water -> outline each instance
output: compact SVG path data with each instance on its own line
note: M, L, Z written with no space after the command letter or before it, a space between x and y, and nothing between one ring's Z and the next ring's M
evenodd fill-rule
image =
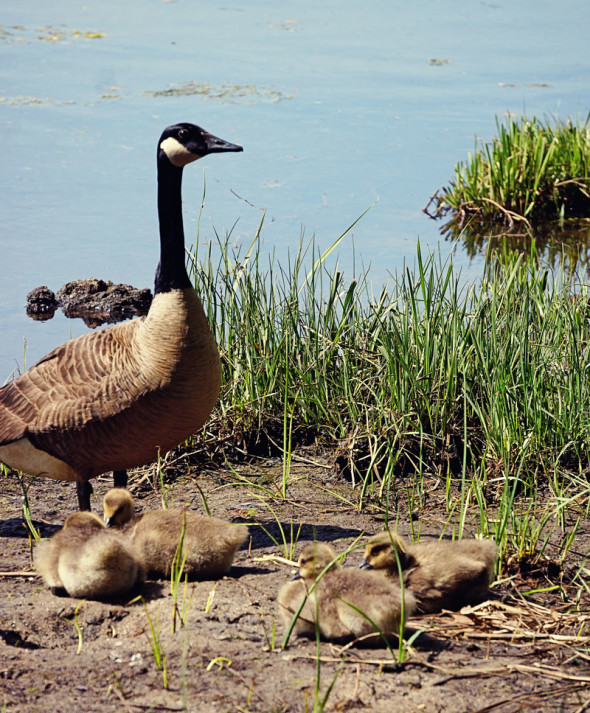
M204 179L207 193L201 241L233 228L234 240L249 242L265 209L264 248L280 257L297 245L302 228L324 249L370 205L377 201L338 252L343 271L352 271L353 241L357 263L363 260L377 286L414 255L417 241L448 254L451 247L421 210L432 193L450 178L454 165L473 149L475 135L488 138L495 134L495 117L505 112L582 117L586 116L589 69L587 42L590 2L567 0L557 8L551 0L522 0L501 4L465 0L408 2L331 0L285 3L240 0L225 5L210 0L142 3L137 0L46 3L34 0L3 6L0 123L2 230L0 241L0 381L16 367L28 365L65 340L86 330L81 320L54 319L40 325L24 315L26 292L43 283L56 290L68 280L94 276L151 288L158 253L155 202L155 142L164 126L188 119L245 148L244 154L209 157L185 170L186 239L193 240ZM481 272L482 258L471 259L459 249L453 258L468 277ZM212 87L204 94L186 94L197 82ZM161 95L173 85L186 92Z

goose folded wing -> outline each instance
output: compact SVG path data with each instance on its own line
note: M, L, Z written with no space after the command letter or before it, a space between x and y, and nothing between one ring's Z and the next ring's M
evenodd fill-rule
M139 319L103 331L89 333L68 342L49 353L26 372L0 389L0 445L7 444L22 438L42 433L76 430L95 420L101 419L128 407L129 402L139 392L139 370L133 366L131 347Z

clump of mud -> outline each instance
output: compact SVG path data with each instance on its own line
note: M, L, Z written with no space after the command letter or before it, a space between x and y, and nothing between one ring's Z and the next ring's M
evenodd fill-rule
M96 327L106 323L114 323L133 317L147 314L152 300L151 290L145 288L139 289L130 285L114 283L95 278L70 281L62 286L56 294L46 286L39 286L27 294L27 314L35 320L46 320L52 318L59 306L67 317L81 318L88 327Z

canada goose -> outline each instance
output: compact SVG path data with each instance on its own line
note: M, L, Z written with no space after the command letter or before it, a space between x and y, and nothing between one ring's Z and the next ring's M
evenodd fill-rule
M437 612L444 608L456 610L465 605L479 601L483 598L488 590L497 553L496 544L491 540L483 540L429 541L409 545L396 533L385 531L372 537L366 546L361 568L370 568L382 573L394 581L399 581L396 550L400 561L405 586L413 593L417 601L417 611L423 613Z
M127 485L126 469L146 464L182 442L205 422L217 398L220 384L220 358L201 303L186 272L181 196L183 166L207 154L243 150L189 123L182 123L166 128L159 139L157 154L159 228L161 249L155 280L154 298L147 316L81 336L58 347L13 381L0 388L0 461L10 467L32 475L77 482L79 509L90 511L91 477L113 470L115 487Z
M296 633L314 635L316 618L320 632L325 639L356 638L376 632L376 627L385 634L399 634L402 605L402 593L397 585L376 574L355 569L341 569L334 561L337 555L331 546L317 542L305 546L299 556L299 572L293 579L282 586L278 595L278 603L285 626L289 625L295 613L307 595L307 599L299 615L295 628ZM410 617L415 607L415 602L412 594L406 591L404 599L405 616ZM326 567L330 567L318 581L314 590L308 595L309 590L316 578Z
M108 530L98 516L88 512L78 512L69 516L64 523L64 527L48 540L43 540L36 545L34 553L34 564L45 582L54 594L60 594L64 589L69 596L80 598L101 599L110 599L127 594L138 584L143 581L143 569L131 543L123 535Z
M154 577L166 577L170 575L173 561L180 542L183 526L186 521L183 543L184 571L189 577L210 578L220 577L229 570L236 551L248 538L248 527L231 523L216 517L207 516L184 510L172 509L149 511L134 519L134 503L129 491L117 487L107 492L103 500L104 516L107 527L122 527L128 532L141 558L147 573Z

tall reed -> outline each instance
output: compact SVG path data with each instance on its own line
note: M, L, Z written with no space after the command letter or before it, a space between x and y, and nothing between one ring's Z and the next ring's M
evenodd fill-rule
M348 453L352 476L384 495L388 480L408 472L461 473L487 464L499 469L507 479L520 478L529 484L541 477L554 484L588 472L590 437L590 362L587 288L580 285L574 295L566 283L537 265L534 256L509 257L480 283L466 284L452 262L433 254L425 256L418 245L415 266L402 269L375 296L367 272L346 279L337 265L329 269L314 243L300 244L295 256L282 267L270 256L264 265L257 241L246 250L230 246L229 239L208 247L205 256L192 255L193 275L222 349L223 381L220 402L208 428L211 433L248 448L266 441L279 447L284 440L285 416L289 421L289 448L310 434L322 444L339 445Z
M490 141L477 141L474 153L455 167L454 177L438 197L438 213L442 214L449 209L456 213L511 222L515 220L527 223L550 218L587 216L590 205L590 115L582 122L522 117L496 121L498 135Z

